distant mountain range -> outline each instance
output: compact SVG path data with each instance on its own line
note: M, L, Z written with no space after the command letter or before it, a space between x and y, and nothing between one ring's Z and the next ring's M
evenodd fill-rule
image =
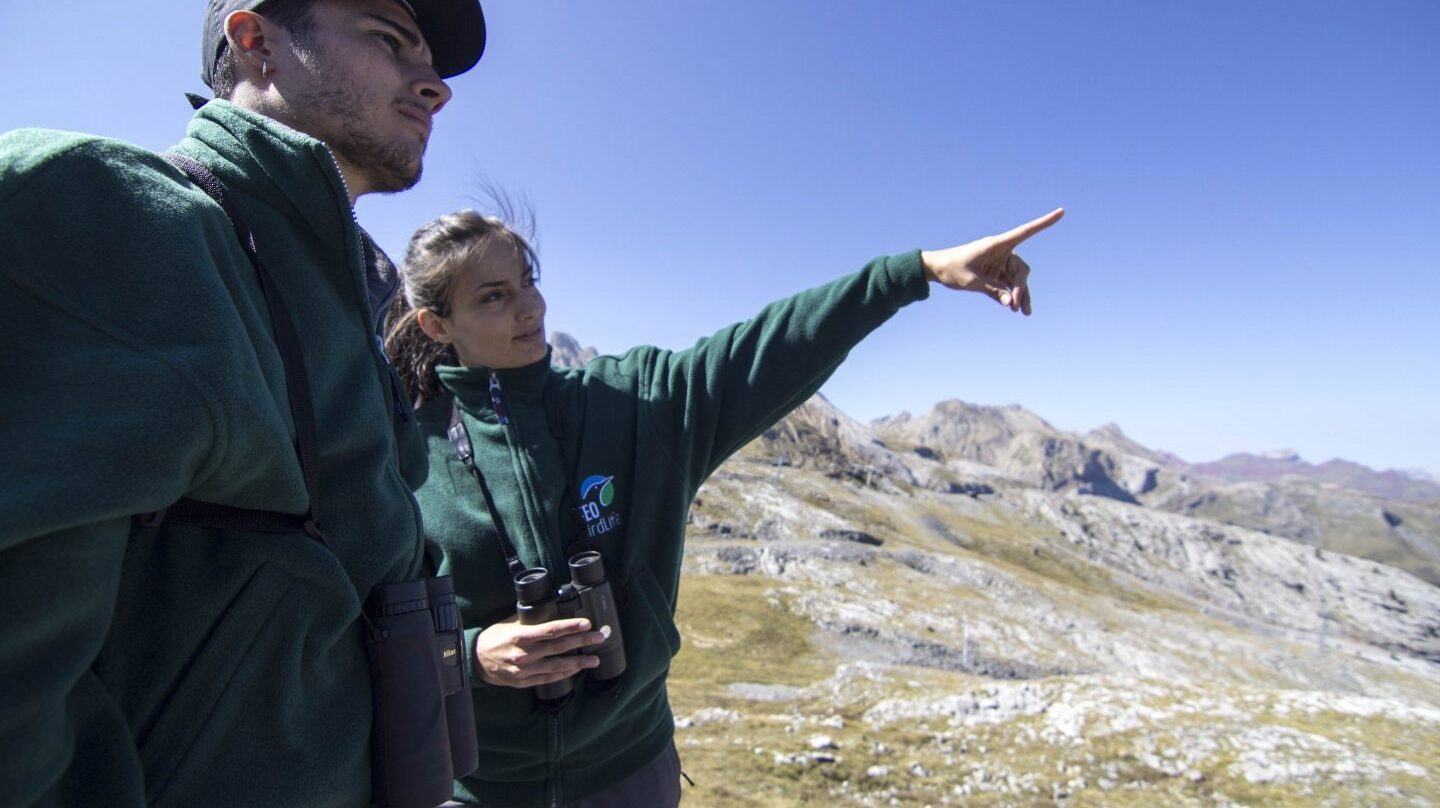
M1397 566L1440 585L1440 485L1395 471L1377 472L1362 465L1338 459L1314 466L1293 453L1237 454L1212 463L1191 464L1170 453L1149 449L1128 438L1114 423L1081 435L1061 431L1019 406L986 407L947 400L919 418L908 414L879 419L872 425L876 438L888 447L936 458L973 461L1046 490L1076 492L1249 528Z
M1252 481L1273 481L1288 477L1298 477L1371 494L1384 499L1420 501L1440 501L1440 484L1423 472L1411 472L1396 470L1376 471L1358 463L1340 459L1333 459L1317 465L1305 461L1292 451L1258 454L1232 454L1217 461L1189 465L1192 472L1233 482Z

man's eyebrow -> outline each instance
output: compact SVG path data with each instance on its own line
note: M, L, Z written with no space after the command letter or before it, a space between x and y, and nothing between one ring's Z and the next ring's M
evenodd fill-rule
M421 39L418 33L410 28L402 25L391 19L375 13L365 12L363 16L377 22L383 23L395 30L401 35L412 48L419 48L422 44Z

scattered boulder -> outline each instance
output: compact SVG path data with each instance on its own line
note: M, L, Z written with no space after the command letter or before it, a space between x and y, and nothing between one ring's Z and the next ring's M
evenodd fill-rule
M827 539L840 539L872 546L880 546L884 544L884 540L864 531L848 529L827 529L820 531L820 537Z
M811 749L815 750L830 749L839 749L838 745L834 739L828 735L819 734L810 736L808 743Z

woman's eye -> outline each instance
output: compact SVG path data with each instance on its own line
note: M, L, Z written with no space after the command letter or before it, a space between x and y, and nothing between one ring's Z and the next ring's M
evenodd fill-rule
M500 292L490 292L482 295L481 300L482 303L490 303L502 299L504 295Z

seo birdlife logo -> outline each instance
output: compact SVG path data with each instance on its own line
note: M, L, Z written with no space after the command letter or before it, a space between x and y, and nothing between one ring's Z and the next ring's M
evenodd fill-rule
M621 523L621 515L609 510L615 498L614 476L598 475L591 475L582 482L579 489L580 501L578 508L584 522L587 534L591 539L596 538L612 530Z

